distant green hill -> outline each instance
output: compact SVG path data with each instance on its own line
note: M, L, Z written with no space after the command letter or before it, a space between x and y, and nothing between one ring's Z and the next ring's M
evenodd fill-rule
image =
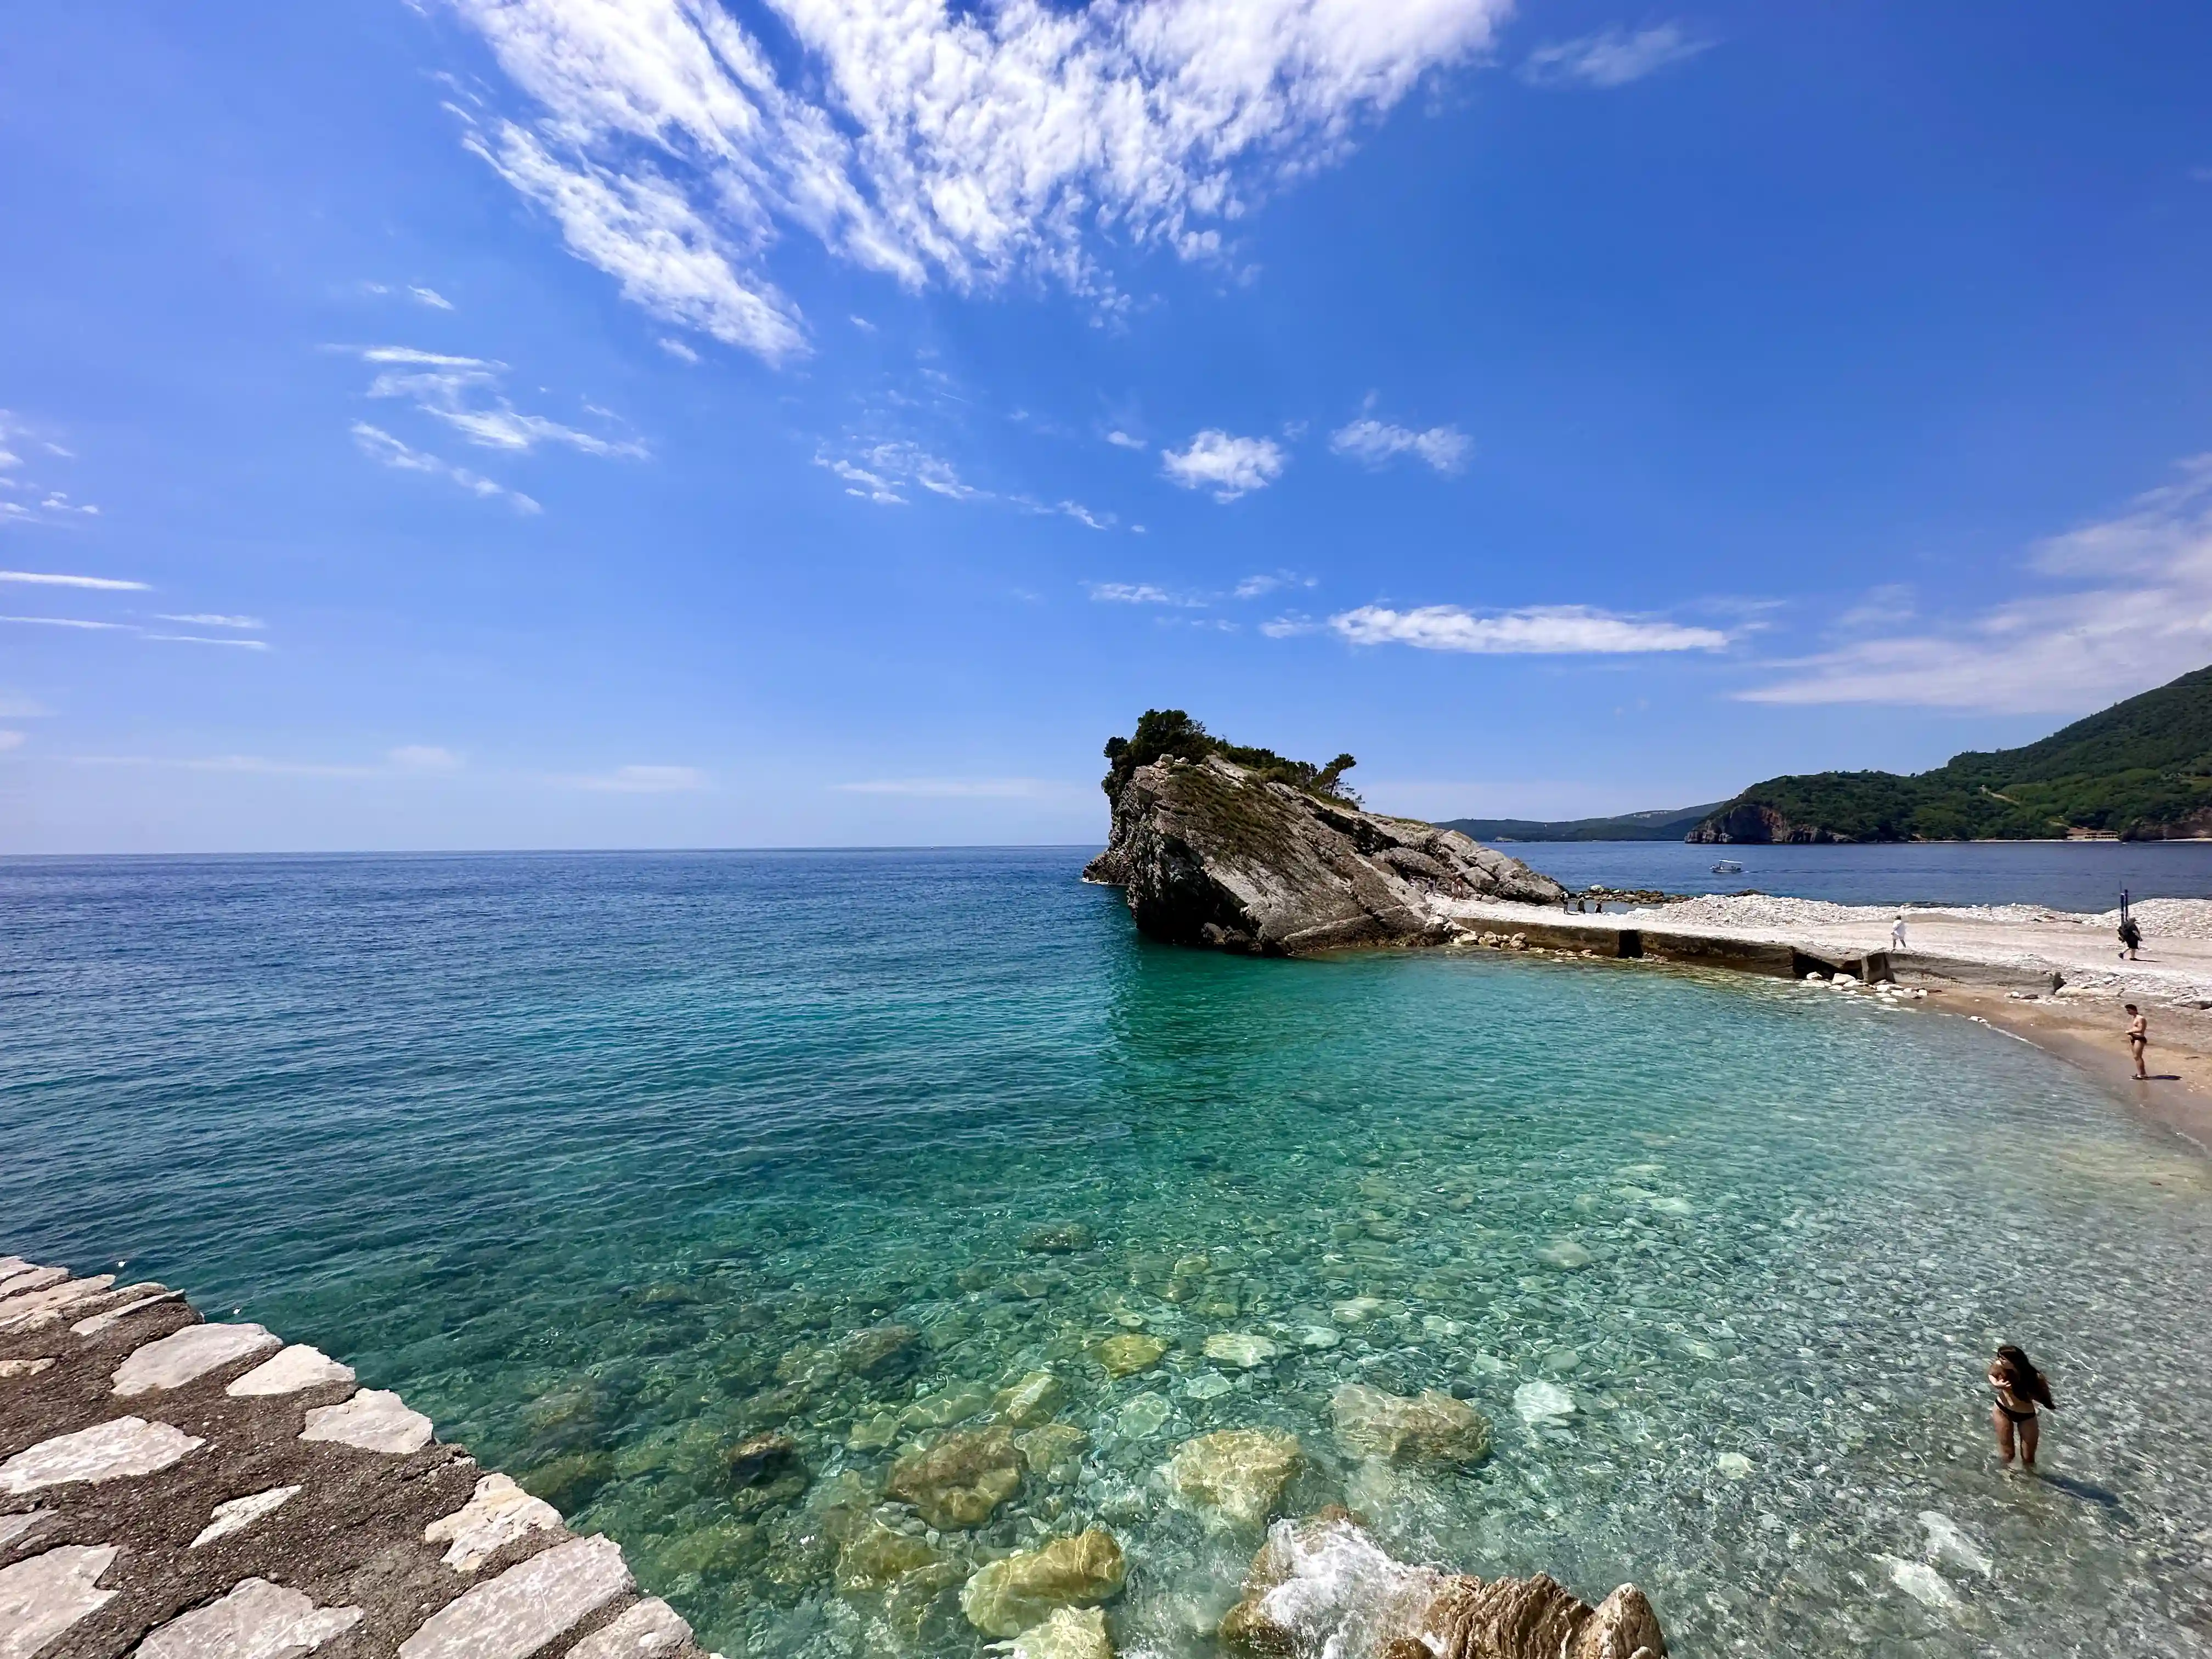
M1478 842L1678 841L1717 809L1713 805L1684 808L1650 810L1613 817L1562 821L1471 818L1447 821L1439 827L1458 830Z
M1782 776L1757 784L1706 815L1685 837L1698 842L1799 842L2051 838L2087 833L2147 840L2212 836L2212 667L2115 705L2022 749L1960 754L1942 768L1910 776L1873 771Z

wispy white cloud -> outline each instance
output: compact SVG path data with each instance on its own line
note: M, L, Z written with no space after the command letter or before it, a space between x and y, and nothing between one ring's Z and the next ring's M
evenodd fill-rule
M267 625L261 619L251 617L208 613L187 613L184 614L156 613L156 620L202 627L216 627L252 631L263 629Z
M690 766L650 764L622 765L607 773L568 777L558 781L588 791L629 793L662 793L690 792L704 788L707 780L704 771Z
M1322 624L1300 613L1287 613L1260 623L1259 630L1264 636L1278 639L1298 636L1319 631Z
M1105 441L1115 447L1133 451L1144 451L1149 447L1145 441L1119 428L1109 431L1105 435Z
M2182 462L2176 481L2138 496L2124 513L2079 526L2035 546L2027 563L2034 576L2079 585L2013 599L1955 622L1855 642L1832 652L1772 665L1784 677L1737 695L1748 701L1783 704L1878 703L2028 714L2071 714L2140 691L2212 661L2212 453Z
M815 236L836 256L915 287L935 279L967 289L1036 273L1113 304L1094 249L1105 237L1205 259L1220 256L1220 233L1272 185L1330 162L1433 69L1474 59L1489 48L1510 0L1165 0L1068 6L1025 0L981 7L898 0L763 0L781 33L775 57L716 0L450 0L544 112L536 131L507 121L469 141L513 183L555 214L573 251L614 275L635 301L776 361L805 349L799 313L764 273L769 251L786 227Z
M440 310L451 311L454 309L453 303L434 289L425 287L410 285L408 292L417 302L424 306Z
M497 388L507 365L495 361L427 352L407 347L381 346L362 349L361 359L378 369L367 394L371 398L410 399L419 410L454 428L477 446L525 453L541 443L553 443L602 457L643 457L648 451L637 441L610 439L569 426L546 416L519 411Z
M150 641L181 643L236 648L266 653L272 648L267 641L253 639L228 638L157 633L148 631L143 636Z
M1187 609L1204 608L1207 601L1200 598L1176 593L1152 583L1091 582L1084 584L1093 602L1142 605L1158 605Z
M93 590L142 592L149 590L149 584L136 580L69 574L15 571L0 571L0 582L50 586Z
M1163 471L1170 480L1187 489L1211 488L1218 501L1227 502L1272 483L1283 471L1287 462L1280 447L1271 439L1237 436L1216 428L1200 432L1182 451L1162 450Z
M26 471L25 453L31 452L65 460L74 459L72 452L51 439L44 431L9 410L0 408L0 524L61 526L75 518L100 516L98 505L75 502L68 493L35 480Z
M1432 605L1402 611L1368 605L1330 617L1328 625L1344 638L1357 645L1401 644L1421 649L1475 653L1559 654L1607 654L1721 650L1730 642L1725 632L1661 620L1620 616L1584 605L1528 607L1481 616L1455 605Z
M511 490L489 478L414 448L384 430L365 422L355 422L350 428L357 447L372 459L392 468L446 478L480 497L507 499L517 511L532 515L543 511L538 503L528 495Z
M168 757L131 755L88 755L70 757L74 764L92 767L146 767L222 774L339 778L368 778L381 775L383 769L366 765L288 761L250 755L231 755L201 757Z
M1449 475L1463 471L1473 448L1471 441L1454 426L1443 425L1417 431L1365 416L1351 422L1331 435L1330 448L1334 453L1377 468L1402 455L1412 454L1440 473Z
M393 768L404 772L430 774L448 774L462 770L464 764L463 757L453 750L441 746L416 744L396 747L387 751L386 759Z
M1614 88L1640 80L1668 66L1692 58L1710 48L1713 41L1692 35L1677 22L1665 22L1634 31L1618 26L1568 40L1542 45L1530 52L1521 65L1520 76L1530 85L1544 88Z
M817 452L814 461L844 483L848 495L885 505L910 505L915 489L962 503L996 503L1032 514L1067 517L1093 530L1104 531L1114 527L1113 515L1097 514L1071 499L1048 503L1021 494L1004 495L967 483L951 462L909 441L894 440L851 442L839 453L826 448Z
M1093 786L1076 786L1066 781L1017 777L935 777L865 781L830 785L830 788L839 793L927 799L1056 799L1085 792Z
M688 365L695 366L702 362L701 354L685 343L672 337L660 337L657 342L658 346L671 356Z
M137 632L130 624L92 620L9 615L0 617L0 623L57 627L81 630Z
M1855 629L1900 623L1912 619L1916 613L1914 588L1907 583L1882 584L1869 590L1860 603L1842 612L1837 619L1838 628Z
M1313 587L1318 585L1317 579L1285 570L1279 570L1273 573L1257 574L1238 581L1233 591L1235 598L1246 600L1264 596L1287 587Z

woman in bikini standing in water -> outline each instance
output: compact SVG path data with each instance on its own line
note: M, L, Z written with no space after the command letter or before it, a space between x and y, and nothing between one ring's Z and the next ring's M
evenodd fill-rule
M2002 1465L2009 1470L2014 1459L2015 1437L2023 1469L2033 1472L2039 1437L2037 1403L2057 1409L2048 1382L2020 1347L2008 1344L2001 1346L1988 1370L1988 1380L1995 1395L1992 1419Z

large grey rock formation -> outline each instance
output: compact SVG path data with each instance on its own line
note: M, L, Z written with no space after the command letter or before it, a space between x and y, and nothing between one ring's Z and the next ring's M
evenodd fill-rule
M1455 931L1437 911L1434 900L1489 898L1557 905L1565 896L1559 883L1458 833L1421 822L1371 813L1265 778L1216 755L1200 760L1163 759L1133 770L1114 799L1109 845L1084 872L1087 880L1122 887L1139 929L1164 941L1285 956L1358 945L1445 942Z

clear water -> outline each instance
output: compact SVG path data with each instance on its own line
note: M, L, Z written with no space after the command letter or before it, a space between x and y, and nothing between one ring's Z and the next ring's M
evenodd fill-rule
M1690 894L1735 892L1749 888L1771 894L1857 904L2036 904L2095 914L2117 908L2124 887L2136 897L2212 897L2212 842L2021 842L1842 846L1705 847L1676 842L1514 843L1504 849L1575 890L1595 884ZM1714 874L1711 866L1727 858L1745 866L1741 873Z
M0 1246L86 1267L116 1260L332 1350L628 1547L641 1573L726 1656L975 1655L956 1585L984 1556L1096 1522L1126 1545L1131 1577L1111 1616L1124 1655L1203 1656L1257 1540L1175 1509L1153 1474L1182 1438L1217 1426L1279 1425L1307 1450L1287 1512L1349 1498L1395 1554L1488 1574L1547 1569L1589 1596L1632 1578L1653 1595L1680 1654L2185 1655L2212 1652L2212 1458L2200 1400L2212 1358L2212 1186L2205 1167L2033 1050L1977 1024L1768 982L1620 964L1395 955L1283 964L1145 946L1112 893L1078 884L1079 851L878 854L36 861L0 863ZM874 1498L893 1448L852 1447L852 1425L905 1412L911 1425L1039 1367L1058 1373L1089 1443L1071 1485L1031 1476L985 1530L940 1538L951 1589L839 1592L827 1519ZM788 1419L812 1480L794 1503L738 1516L722 1468L728 1447L793 1405L775 1393L781 1356L888 1320L921 1332L917 1369L900 1382L833 1376ZM1402 1391L1456 1385L1496 1425L1492 1456L1468 1473L1378 1470L1335 1449L1327 1398L1347 1377ZM1994 1468L1981 1370L1998 1340L2022 1341L2057 1379L2041 1481ZM1134 1328L1173 1345L1158 1370L1113 1382L1088 1356L1097 1338ZM1254 1371L1224 1372L1198 1352L1218 1331L1269 1336L1284 1357ZM1515 1393L1537 1380L1565 1388L1580 1409L1563 1424L1524 1424ZM1953 1522L1992 1571L1930 1554L1923 1511ZM1071 1255L1024 1252L1032 1228L1073 1220L1097 1239Z

